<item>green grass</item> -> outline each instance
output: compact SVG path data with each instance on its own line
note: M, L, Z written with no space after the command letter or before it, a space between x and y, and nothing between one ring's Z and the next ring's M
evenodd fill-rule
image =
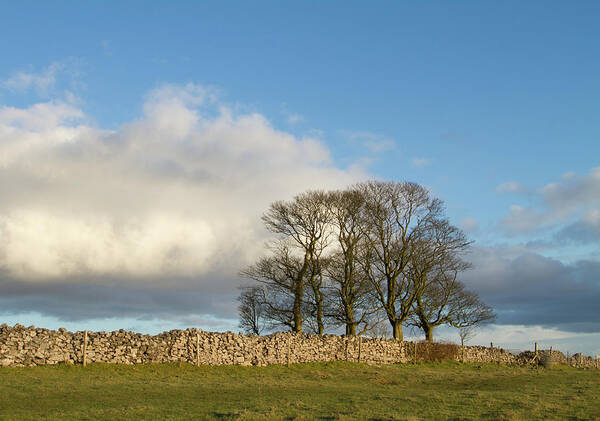
M600 419L600 371L558 367L552 370L449 363L435 364L371 366L364 364L338 362L284 366L256 367L223 366L219 367L196 367L186 364L126 365L92 364L87 367L62 365L27 368L0 368L0 420L38 419L95 420L132 419L269 420L336 420L499 419L511 420L556 419L588 420Z

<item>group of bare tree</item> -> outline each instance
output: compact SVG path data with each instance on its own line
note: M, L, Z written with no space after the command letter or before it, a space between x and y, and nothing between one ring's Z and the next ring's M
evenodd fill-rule
M290 201L279 201L272 204L262 217L265 226L275 237L268 245L268 254L242 272L242 276L257 282L243 287L239 298L240 327L250 333L259 334L263 331L286 327L296 332L309 331L320 334L330 327L335 329L344 326L347 335L363 334L383 320L388 320L395 339L403 340L403 326L414 326L424 331L427 340L433 340L434 327L444 324L460 328L477 325L494 319L493 310L481 301L475 292L466 290L458 276L471 265L462 258L470 243L464 233L445 218L443 203L430 195L427 189L415 183L368 181L340 191L309 191L295 197Z

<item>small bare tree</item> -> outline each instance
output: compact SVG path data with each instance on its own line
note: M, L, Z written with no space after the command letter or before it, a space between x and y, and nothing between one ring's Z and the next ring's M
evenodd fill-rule
M385 317L381 318L374 317L370 322L365 330L364 335L368 337L384 339L385 338L391 338L391 333L390 326L388 322Z
M474 338L477 334L478 326L474 325L463 327L462 327L458 329L459 339L460 337L461 343L461 347L464 347L464 344L468 341Z
M262 284L261 294L263 294L261 301L264 311L264 316L272 327L283 326L287 327L294 331L299 332L302 328L302 306L306 281L304 275L304 263L302 259L293 255L285 240L279 240L270 244L271 255L260 259L254 264L242 271L241 275Z
M263 288L260 286L244 286L240 288L241 292L238 298L239 305L238 308L238 313L240 318L239 327L246 333L260 335L264 330L266 326L266 322L265 318L266 314L266 310L264 302L265 297Z
M271 256L261 259L256 263L240 273L244 276L265 284L267 317L275 322L290 327L293 332L302 332L303 310L305 306L306 288L311 289L319 335L324 333L324 319L323 304L321 256L328 243L329 224L329 212L325 202L326 194L318 191L310 191L296 196L290 202L282 201L274 202L263 216L262 219L267 229L279 237L270 244Z
M465 349L464 344L471 339L476 336L478 327L477 325L472 325L470 326L462 327L458 329L458 333L461 341L461 359L463 363L465 359Z

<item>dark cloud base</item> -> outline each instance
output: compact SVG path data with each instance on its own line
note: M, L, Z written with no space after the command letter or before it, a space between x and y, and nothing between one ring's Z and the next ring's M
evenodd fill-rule
M228 277L213 273L196 278L154 279L107 278L99 279L83 278L60 280L32 281L0 276L0 312L12 313L36 312L68 321L126 317L142 319L182 319L191 315L201 315L230 320L237 318L237 286L244 281L234 276ZM468 286L479 293L485 302L494 307L498 315L497 324L535 325L568 331L589 333L600 332L600 262L580 261L569 264L531 252L518 253L506 248L475 248L470 258L474 264L474 269L465 274L464 279Z
M209 282L205 278L201 284L189 280L169 281L168 286L144 285L128 285L113 281L98 283L49 282L42 284L35 284L10 280L0 280L0 309L4 312L10 313L37 312L67 321L76 321L92 319L130 317L145 319L183 317L193 314L203 314L221 318L229 318L236 317L236 282L223 279L213 279ZM219 288L222 284L231 285L231 290Z

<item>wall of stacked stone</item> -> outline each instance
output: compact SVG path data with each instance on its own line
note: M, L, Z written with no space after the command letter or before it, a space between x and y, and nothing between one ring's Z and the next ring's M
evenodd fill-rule
M337 361L357 361L376 364L407 363L414 361L416 345L417 361L421 361L427 352L427 344L395 341L387 339L349 337L334 335L314 335L280 332L265 336L242 335L229 332L223 333L206 332L196 329L170 331L152 336L122 330L111 332L87 332L86 359L88 363L96 362L130 364L173 362L212 365L263 365L314 362ZM61 329L57 331L18 325L11 327L4 324L0 326L0 366L29 366L51 364L78 364L83 362L83 356L85 332L71 332ZM530 355L517 356L496 348L476 347L464 347L464 357L459 346L455 358L467 362L498 362L510 364L526 364ZM582 359L584 366L594 367L596 362L589 356ZM558 362L567 362L563 354L554 350ZM575 366L580 360L571 359Z

